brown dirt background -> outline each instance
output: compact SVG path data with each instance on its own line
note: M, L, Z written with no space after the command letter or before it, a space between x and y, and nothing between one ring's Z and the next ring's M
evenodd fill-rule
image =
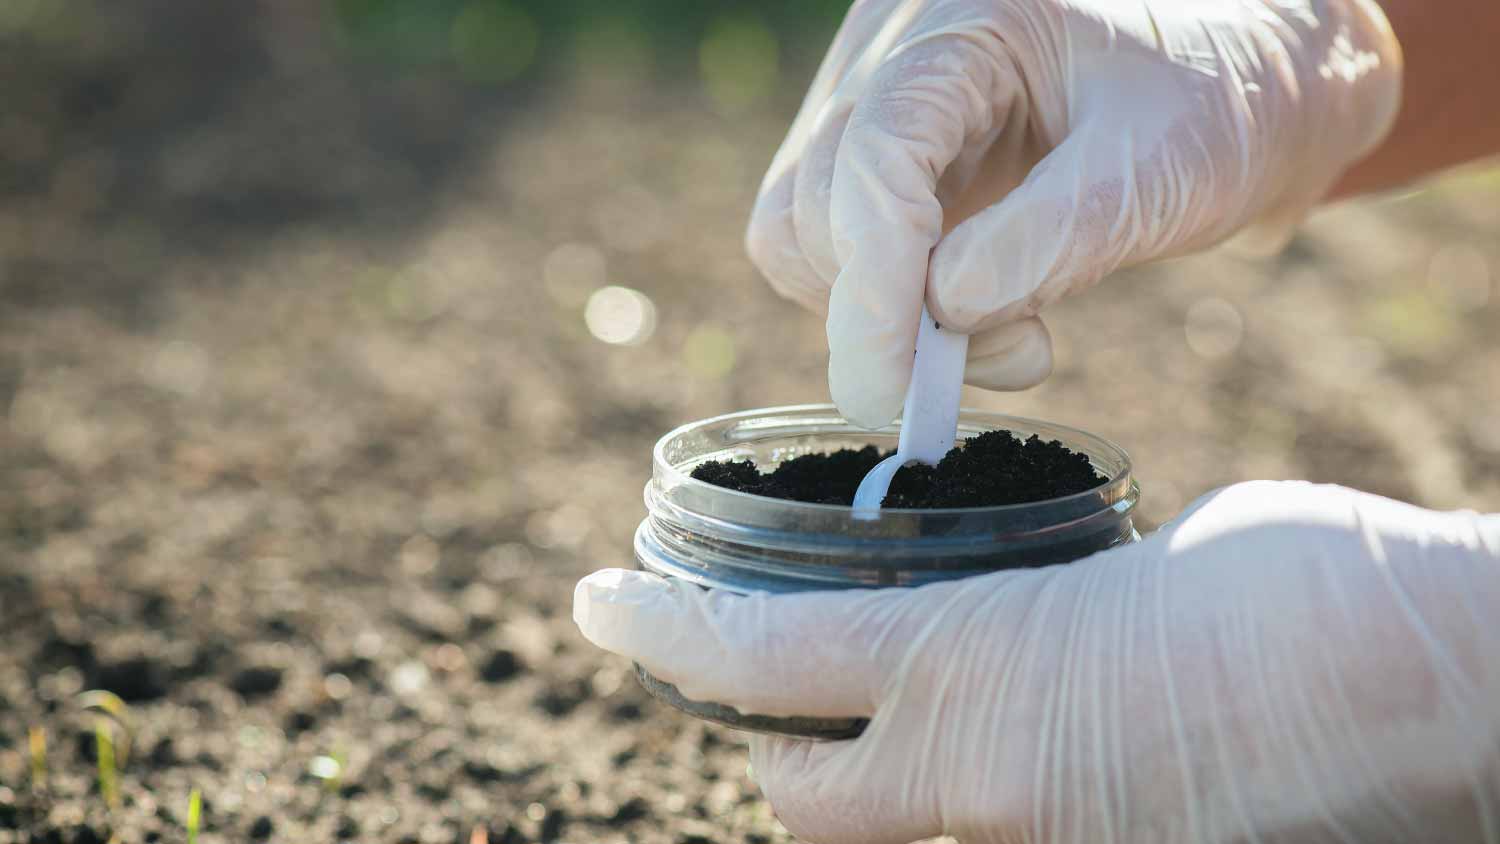
M461 83L440 69L396 72L343 57L322 18L293 3L90 5L83 23L24 18L24 1L0 18L0 445L0 842L181 841L188 789L201 787L207 806L203 841L672 842L789 840L749 782L736 736L654 707L628 676L626 663L591 650L570 623L571 584L590 569L628 563L652 441L681 422L748 407L826 400L822 325L764 288L740 248L754 190L808 77L809 54L786 52L775 95L735 114L687 73L666 82L617 57L570 64L538 81L498 88ZM1349 204L1319 215L1280 258L1256 263L1219 253L1123 274L1049 314L1059 354L1056 375L1023 395L970 395L970 405L1060 421L1108 436L1134 455L1149 525L1215 486L1256 477L1338 482L1437 507L1495 508L1500 500L1499 178L1479 170L1412 192ZM134 751L120 772L123 806L108 813L93 778L92 724L75 695L108 687L129 699ZM657 327L639 346L611 346L592 337L581 315L590 292L607 283L634 288L655 302ZM26 736L35 727L48 736L47 784L32 783ZM331 785L308 773L319 756L344 760Z

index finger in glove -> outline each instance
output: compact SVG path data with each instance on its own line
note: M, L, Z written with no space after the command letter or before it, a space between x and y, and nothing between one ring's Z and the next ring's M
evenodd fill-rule
M1010 100L1018 89L1014 69L1003 66L996 57L1005 51L981 47L972 37L945 33L900 46L872 75L869 87L855 106L839 144L829 195L829 222L840 269L831 293L827 328L830 351L829 378L834 401L849 419L868 428L886 424L899 413L911 374L911 361L928 275L929 255L943 233L943 210L937 195L939 178L958 157L969 138L991 132L996 115L1008 113Z

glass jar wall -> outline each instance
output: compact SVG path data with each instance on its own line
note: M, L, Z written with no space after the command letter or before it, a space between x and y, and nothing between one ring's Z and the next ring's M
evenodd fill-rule
M1139 494L1126 453L1112 443L1082 431L1046 422L975 411L961 413L958 435L961 439L998 428L1024 439L1034 434L1087 456L1105 483L1087 492L1028 504L958 509L882 510L877 518L856 518L851 507L778 500L725 489L690 478L691 469L708 460L752 460L764 470L798 455L874 445L883 450L895 448L900 423L875 431L862 430L842 418L832 406L813 405L753 410L695 422L666 434L653 449L653 476L645 491L648 514L635 535L635 556L639 568L702 586L747 593L917 585L1000 570L1065 563L1137 538L1131 518ZM685 699L675 688L637 668L642 683L652 695L691 714L737 728L815 738L843 738L858 734L864 723L856 719L772 718L742 714L724 705Z

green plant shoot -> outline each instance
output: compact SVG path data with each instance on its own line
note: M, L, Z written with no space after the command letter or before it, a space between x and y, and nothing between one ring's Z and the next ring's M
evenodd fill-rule
M47 746L45 729L39 726L34 726L29 729L28 740L31 769L31 782L34 791L45 790L47 783Z
M100 790L109 808L113 811L119 807L119 796L114 742L111 733L110 722L103 717L95 720L95 731L98 771L98 779Z
M201 820L201 793L199 788L195 787L190 790L186 822L187 834L187 844L197 844L197 838Z
M104 712L118 723L121 729L119 736L115 740L115 750L118 767L122 768L126 766L133 741L134 731L133 719L128 705L115 693L105 690L89 690L78 695L77 700L79 708Z

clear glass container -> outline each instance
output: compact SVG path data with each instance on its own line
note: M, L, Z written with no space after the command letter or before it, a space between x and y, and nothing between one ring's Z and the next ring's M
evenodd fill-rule
M871 432L844 420L830 404L749 410L687 424L660 438L653 451L653 477L644 490L648 514L635 535L635 556L639 568L706 587L749 593L916 585L1007 569L1061 564L1137 538L1131 516L1139 496L1128 455L1116 445L1080 430L1041 421L968 410L960 413L960 439L999 428L1023 438L1035 434L1086 455L1106 482L1087 492L1028 504L956 509L889 509L873 519L855 519L851 507L787 501L733 491L690 478L693 468L704 461L751 459L765 471L794 456L874 445L885 451L896 446L900 423ZM861 719L779 718L745 715L720 704L690 700L637 666L640 682L654 696L690 714L739 729L825 739L852 737L865 726Z

